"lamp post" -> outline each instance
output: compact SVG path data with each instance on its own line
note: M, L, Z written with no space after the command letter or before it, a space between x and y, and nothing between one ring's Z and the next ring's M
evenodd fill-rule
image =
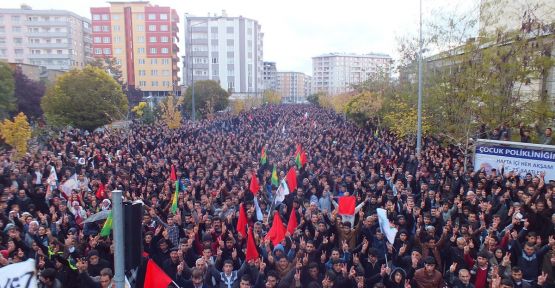
M418 65L418 97L417 132L417 143L416 150L418 156L421 152L422 146L422 44L423 46L422 39L422 0L419 1L420 4L419 21L419 42Z
M212 18L209 17L208 20L201 22L193 24L191 22L189 25L189 31L190 45L189 62L191 66L191 74L192 96L192 121L196 121L195 100L195 95L194 74L194 69L192 53L193 51L193 46L192 27L208 23L213 20L217 20L223 17L221 16L218 17Z

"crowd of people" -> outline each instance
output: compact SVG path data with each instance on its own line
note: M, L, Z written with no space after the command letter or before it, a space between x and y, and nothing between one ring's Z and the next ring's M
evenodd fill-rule
M152 260L180 287L358 287L416 287L425 288L456 287L555 287L555 217L553 207L555 184L544 181L543 175L519 175L504 171L473 171L457 147L441 145L431 138L424 139L423 151L416 156L414 144L374 126L359 127L331 111L307 105L269 105L234 115L222 114L211 120L184 123L180 129L171 130L161 125L134 124L128 133L105 131L89 132L72 129L62 131L39 149L16 161L9 152L0 155L0 210L0 268L34 258L40 287L111 287L113 281L114 251L112 236L101 236L102 221L86 221L92 215L111 208L111 190L123 190L125 200L145 203L142 224L144 255ZM271 179L274 165L280 182L291 168L295 169L298 184L283 201L275 203L276 188ZM246 261L247 239L238 230L239 207L244 207L259 257ZM276 216L286 225L294 213L299 224L278 244L267 237ZM338 197L356 196L356 212L351 218L338 212ZM394 240L390 242L377 216L378 208L387 210L388 228L395 228ZM176 209L171 209L175 183L171 179L172 165L180 184ZM307 164L298 166L294 159L300 146L306 154ZM260 191L252 193L250 184L253 175L260 181ZM69 178L77 183L70 192L63 185ZM267 157L266 163L260 161L263 146Z

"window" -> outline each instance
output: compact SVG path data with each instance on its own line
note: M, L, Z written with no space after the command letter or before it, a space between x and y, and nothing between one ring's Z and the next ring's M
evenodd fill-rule
M120 48L115 48L114 53L117 54L121 54L122 53L122 49Z
M31 52L31 54L41 54L41 50L37 49L32 49Z
M157 48L150 48L150 54L157 54Z
M153 76L157 76L158 74L158 70L151 70L151 71L150 75Z
M5 38L3 37L1 38L0 39L0 44L5 44L6 42Z
M157 37L153 36L149 38L149 42L152 43L156 43L157 41Z
M218 27L211 27L211 33L213 34L217 34L218 32Z
M15 44L19 45L23 43L23 39L21 38L15 38L13 39Z
M139 86L145 87L146 85L146 81L139 81Z
M160 25L160 31L168 31L168 25Z
M229 47L233 47L234 45L234 40L232 39L227 39L227 46Z
M234 27L226 27L226 33L231 34L235 33L234 32Z
M163 36L160 38L160 42L165 43L169 42L169 37L165 36Z
M112 15L112 19L115 20L119 20L120 18L120 16L118 15Z
M170 74L169 70L162 70L162 75L165 76L169 76Z
M144 14L142 13L138 13L137 15L136 13L136 18L139 20L144 20Z
M109 15L107 14L102 14L102 17L101 15L102 20L106 20L105 21L109 20Z
M149 25L149 30L147 31L158 31L156 29L156 25Z
M114 43L121 43L121 36L114 36Z
M95 48L95 54L99 55L102 54L102 49L100 48Z
M24 52L24 50L22 49L14 49L14 53L17 55L22 55Z
M101 19L101 15L99 14L93 14L92 16L93 20L100 20Z
M11 16L12 23L13 22L19 22L20 20L20 16Z
M212 64L218 64L218 58L217 57L213 57L212 60Z
M145 64L145 59L141 58L138 60L138 63L142 65Z
M160 14L159 16L160 20L167 20L168 18L168 14Z
M60 44L61 42L62 44L62 39L56 39L56 43Z
M233 91L234 89L234 82L232 81L228 81L228 89L229 91Z
M206 45L193 45L193 51L195 52L204 51L208 51L208 46Z
M145 41L145 36L139 36L138 39L139 44L140 43L144 43Z
M117 58L116 59L116 64L121 65L122 62L121 59Z
M103 37L103 43L110 43L110 37Z
M139 76L146 76L146 70L139 70Z
M164 54L168 54L169 53L169 49L167 48L161 48L161 53Z
M104 52L105 55L107 55L111 54L111 49L109 48L104 48L103 52Z
M158 86L158 81L152 81L151 84L151 86L156 87Z
M161 64L168 65L169 64L169 60L171 60L167 58L163 58L162 60L161 58Z
M100 32L101 30L101 26L93 26L93 31L96 32Z
M17 33L21 32L21 27L19 26L12 26L12 32L17 32Z
M120 26L118 25L114 25L113 27L113 31L120 31Z
M144 54L145 52L145 48L138 48L138 53L140 54Z
M5 27L4 26L0 26L0 33L4 33L5 31Z
M165 87L169 87L170 86L170 82L168 81L163 81L163 86Z
M151 60L151 65L156 65L158 61L156 61L158 60L154 58L152 59Z
M137 27L137 31L144 31L144 26L142 25L138 25Z
M110 26L102 26L102 31L105 32L109 32Z
M154 14L150 13L152 14L148 14L148 20L156 20L156 14Z

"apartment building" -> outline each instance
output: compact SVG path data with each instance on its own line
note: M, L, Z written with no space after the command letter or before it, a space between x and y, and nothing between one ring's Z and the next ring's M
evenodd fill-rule
M283 102L288 103L302 103L306 101L306 97L310 94L310 87L311 77L301 72L277 72L277 91L281 96Z
M250 97L260 95L264 88L263 79L263 35L260 24L255 20L242 17L228 17L224 11L221 16L198 17L185 14L185 37L184 78L188 87L195 81L206 80L213 80L219 82L222 89L226 90L235 95L246 95Z
M276 91L278 90L277 83L277 72L276 63L274 62L265 62L267 61L263 62L263 80L264 90L269 90Z
M143 91L143 96L165 96L171 93L176 94L179 86L178 67L178 30L179 16L173 8L152 5L147 1L132 1L130 2L108 2L111 7L94 7L90 9L92 20L92 39L93 57L100 58L107 57L114 58L121 67L123 79L129 86Z
M323 92L331 95L335 95L351 91L351 85L363 82L376 73L390 73L392 58L386 54L366 54L362 55L338 53L331 53L313 57L312 93Z
M73 68L83 68L91 58L91 24L89 20L72 12L63 10L33 10L30 6L22 5L20 9L0 9L0 60L7 62L43 66L49 69L68 71Z

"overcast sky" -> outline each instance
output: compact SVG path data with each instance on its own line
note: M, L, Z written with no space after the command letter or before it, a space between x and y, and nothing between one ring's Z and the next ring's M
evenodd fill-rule
M180 33L184 33L183 14L188 13L199 16L216 13L220 15L224 9L229 16L242 16L258 20L264 34L264 61L276 61L278 71L299 71L311 75L311 57L330 52L365 53L375 52L386 53L397 59L397 37L418 33L418 0L352 0L330 1L299 0L262 1L258 0L201 0L191 1L157 0L149 3L164 6L169 6L176 9L181 18ZM90 19L90 7L101 7L110 5L104 0L22 0L22 2L11 0L1 0L0 8L18 8L23 1L34 9L60 9L69 10ZM423 0L423 14L425 18L443 11L453 11L464 10L480 0Z

